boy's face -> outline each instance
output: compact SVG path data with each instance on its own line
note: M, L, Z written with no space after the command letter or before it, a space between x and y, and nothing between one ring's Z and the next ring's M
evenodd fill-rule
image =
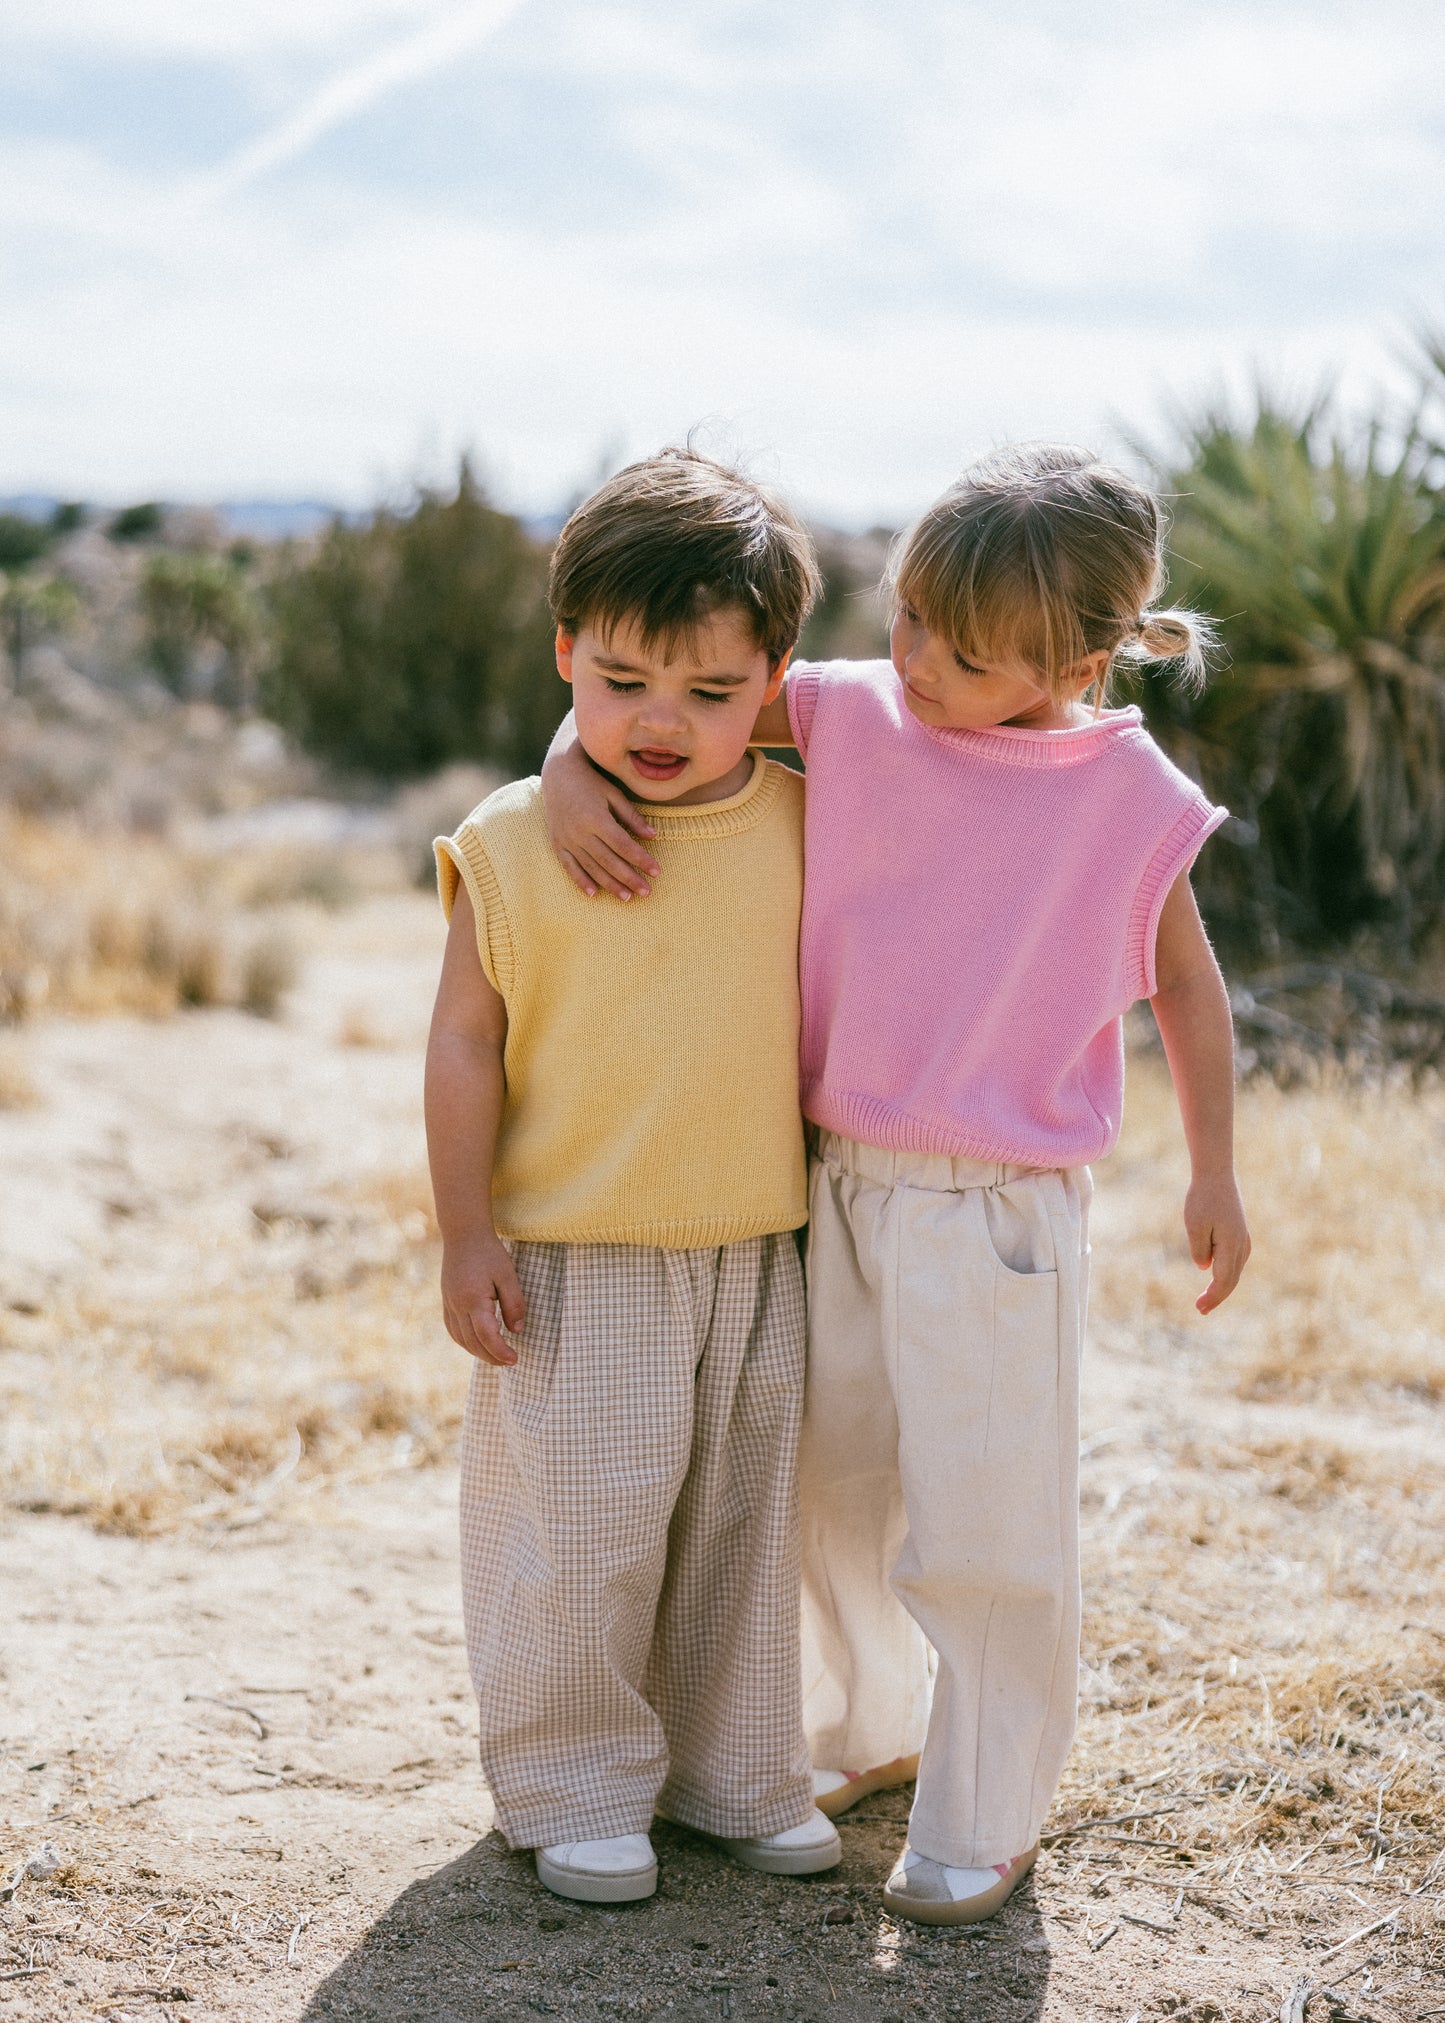
M725 607L698 624L687 647L645 646L636 625L625 620L604 637L585 625L574 635L558 630L555 646L559 673L571 684L578 737L589 757L639 799L676 805L724 799L741 790L750 776L747 749L759 708L777 697L785 669L772 670L742 613Z

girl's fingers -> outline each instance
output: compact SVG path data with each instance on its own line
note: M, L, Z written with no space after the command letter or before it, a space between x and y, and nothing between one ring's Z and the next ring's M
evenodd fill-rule
M634 804L623 795L609 795L608 804L614 817L624 829L637 838L644 839L654 836L656 830L642 816Z
M631 887L622 883L602 862L597 854L578 849L577 862L597 891L604 892L621 899L628 900L636 896Z
M596 896L597 887L588 873L584 871L572 854L564 849L559 849L558 854L559 860L570 879L587 897Z
M600 839L593 839L587 850L577 853L584 867L602 888L624 899L649 895L651 888L647 879Z
M640 890L647 889L646 881L658 875L660 869L652 853L620 827L614 825L612 829L604 831L591 839L593 850L615 859L623 868L623 875L634 878Z
M1196 1301L1197 1310L1203 1315L1213 1311L1227 1299L1238 1284L1249 1255L1247 1239L1244 1243L1231 1242L1215 1248L1212 1258L1204 1261L1206 1268L1212 1260L1213 1270L1210 1283Z

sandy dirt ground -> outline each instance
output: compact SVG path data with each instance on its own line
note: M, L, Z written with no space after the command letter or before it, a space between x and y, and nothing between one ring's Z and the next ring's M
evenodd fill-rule
M71 1380L45 1316L64 1311L74 1361L88 1370L75 1411L109 1410L84 1320L96 1286L165 1336L245 1271L321 1329L345 1329L380 1286L435 1368L436 1408L421 1432L378 1421L348 1460L312 1470L310 1434L245 1471L201 1448L202 1490L172 1507L18 1493L0 1521L0 1923L0 2019L222 2017L240 2023L665 2015L671 2018L958 2019L1094 2023L1332 2023L1445 2016L1445 1929L1410 1905L1429 1901L1429 1820L1395 1825L1384 1793L1440 1773L1438 1565L1408 1529L1440 1509L1439 1401L1430 1391L1369 1408L1224 1384L1145 1291L1108 1294L1089 1369L1084 1499L1092 1615L1080 1749L1034 1881L992 1926L953 1935L893 1923L876 1891L903 1837L907 1793L877 1797L843 1821L844 1867L820 1879L790 1883L740 1872L698 1836L660 1826L661 1889L653 1904L607 1911L560 1903L491 1831L459 1623L450 1432L463 1373L431 1310L435 1250L401 1210L339 1218L335 1205L420 1163L419 1058L441 936L425 900L398 895L313 924L313 953L282 1022L214 1011L164 1022L52 1020L25 1042L34 1102L0 1114L0 1362L30 1373L25 1399ZM1270 1812L1313 1743L1293 1741L1283 1685L1350 1647L1364 1678L1381 1557L1394 1570L1382 1607L1419 1660L1379 1659L1404 1712L1382 1699L1367 1744L1351 1740L1352 1701L1317 1747L1362 1759L1358 1798L1313 1776L1287 1878ZM1163 1184L1147 1142L1102 1176L1097 1242L1130 1242ZM1160 1268L1174 1298L1189 1282L1176 1257ZM1161 1588L1180 1553L1194 1555L1176 1593ZM1344 1482L1326 1521L1313 1484ZM179 1464L157 1453L162 1488Z

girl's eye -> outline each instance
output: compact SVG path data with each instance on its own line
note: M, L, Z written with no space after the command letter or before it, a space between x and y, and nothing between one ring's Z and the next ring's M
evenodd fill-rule
M695 698L704 702L721 704L730 700L730 692L708 691L704 689L695 689L691 692Z
M957 666L962 670L972 675L980 676L986 673L985 669L970 662L955 650L953 657Z
M900 615L910 624L921 624L917 610L906 602L898 606Z
M608 690L616 694L632 694L641 691L644 683L636 681L620 681L604 675L604 683Z

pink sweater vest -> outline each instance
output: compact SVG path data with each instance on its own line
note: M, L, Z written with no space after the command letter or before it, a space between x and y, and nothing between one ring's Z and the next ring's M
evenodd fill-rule
M805 886L801 948L803 1111L814 1123L874 1146L1047 1167L1073 1166L1105 1155L1118 1138L1123 1096L1122 1012L1153 992L1156 927L1169 888L1225 816L1153 743L1136 708L1109 711L1079 729L956 731L924 727L910 713L889 662L801 665L786 684L790 718L807 765Z

